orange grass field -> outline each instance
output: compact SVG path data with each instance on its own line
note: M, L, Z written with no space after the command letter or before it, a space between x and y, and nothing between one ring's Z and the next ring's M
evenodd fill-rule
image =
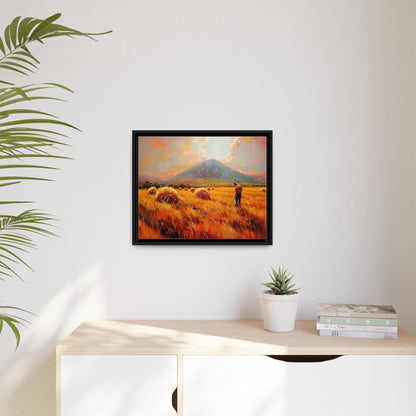
M179 196L179 201L171 204L156 201L155 195L149 195L146 189L139 189L139 239L266 239L266 192L262 192L262 188L252 187L243 187L241 207L237 208L233 204L229 206L234 194L234 187L221 187L209 191L213 200L202 200L196 197L190 190L175 189Z

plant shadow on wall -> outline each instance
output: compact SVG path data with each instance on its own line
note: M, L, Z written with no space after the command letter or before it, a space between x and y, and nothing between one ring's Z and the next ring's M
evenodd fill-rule
M5 29L3 37L0 36L0 50L3 55L0 60L0 187L4 192L5 188L18 185L27 181L52 181L45 173L57 169L51 162L69 158L60 153L68 144L69 137L65 134L67 130L80 130L76 127L60 120L54 115L35 108L33 104L44 101L64 101L50 93L56 91L72 92L68 87L54 83L32 84L17 86L2 74L15 75L28 75L38 69L40 62L28 48L35 42L43 44L45 40L55 37L86 37L93 40L95 36L112 32L94 33L85 33L56 23L61 14L57 13L45 19L16 17ZM54 236L52 231L54 218L49 214L32 209L18 210L18 214L9 213L12 205L15 211L20 204L28 204L32 201L5 200L3 196L0 201L3 211L0 215L0 278L3 282L11 278L22 279L17 267L22 266L30 267L23 256L36 247L35 235ZM29 312L22 308L6 305L0 305L0 332L7 325L14 334L18 348L20 340L20 326L28 323L27 317ZM9 212L5 212L8 206Z

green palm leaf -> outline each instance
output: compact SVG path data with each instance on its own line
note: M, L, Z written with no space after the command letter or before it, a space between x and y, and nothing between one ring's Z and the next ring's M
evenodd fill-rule
M8 311L13 311L17 313L23 312L28 314L32 314L31 313L21 308L10 306L0 306L0 334L3 329L5 324L10 328L14 335L16 340L16 350L20 343L21 338L19 329L17 325L24 325L29 324L28 320L18 315L9 313Z
M48 149L56 150L56 146L65 146L69 144L63 140L68 137L59 131L43 127L47 126L80 130L74 126L59 120L54 114L28 108L18 109L9 107L18 102L24 102L28 104L34 99L53 100L55 97L45 95L39 96L37 91L48 89L63 89L68 92L72 90L59 84L49 84L35 85L31 84L23 87L0 88L0 125L0 160L8 158L16 158L20 163L23 158L43 158L49 161L67 158ZM5 176L0 178L0 187L4 181L8 181L6 186L27 180L50 180L43 177ZM15 168L56 169L48 164L33 164L21 163L15 164L0 165L0 169ZM25 118L27 114L36 116L36 118Z
M74 92L67 87L56 83L31 84L23 86L15 86L11 80L2 80L0 76L0 172L0 190L29 180L52 181L44 175L56 169L51 163L68 157L60 153L69 143L65 131L78 130L74 125L58 119L54 114L31 108L32 103L47 101L65 101L55 96L54 91ZM0 33L0 66L0 73L6 71L12 74L27 75L37 70L40 63L30 50L31 43L38 42L43 44L45 40L54 37L84 37L95 40L95 36L112 32L94 33L86 33L56 23L62 14L57 13L45 19L18 16L5 28L3 37ZM0 214L0 280L16 277L21 279L19 268L23 266L31 269L24 256L36 247L35 235L54 236L52 229L54 219L49 215L30 209L15 215ZM0 333L6 324L16 337L16 349L20 342L20 327L29 321L20 316L25 310L10 306L0 306ZM0 206L5 206L31 202L2 199ZM30 175L22 175L15 173L26 169L30 169Z
M6 28L4 32L3 39L0 35L0 51L4 54L0 59L0 68L5 69L26 75L33 72L38 68L39 61L33 56L29 49L29 44L33 42L38 42L42 43L45 39L64 36L71 37L85 37L94 40L94 36L110 33L110 31L99 33L85 33L66 26L61 25L54 23L61 17L61 13L57 13L45 19L37 19L29 17L23 19L19 16L15 18Z
M27 252L27 248L35 248L36 246L32 236L36 234L38 235L51 236L55 235L51 230L53 218L49 215L33 210L27 210L16 216L6 215L0 216L0 256L2 263L0 263L0 269L3 268L4 275L10 277L15 276L20 278L19 273L15 270L15 266L20 264L30 268L30 267L17 252Z

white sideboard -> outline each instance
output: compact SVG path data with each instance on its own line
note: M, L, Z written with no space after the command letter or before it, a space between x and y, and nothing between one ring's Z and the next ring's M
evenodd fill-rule
M300 416L305 414L334 415L367 414L412 416L416 414L416 402L413 396L416 374L416 338L399 329L398 340L384 340L318 337L314 321L297 321L295 331L288 333L272 333L264 330L261 321L245 321L97 321L85 322L57 346L57 416L167 416L171 415L190 416L276 416Z

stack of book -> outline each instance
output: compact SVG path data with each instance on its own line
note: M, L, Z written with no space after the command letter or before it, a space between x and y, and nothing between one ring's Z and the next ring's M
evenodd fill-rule
M321 336L326 336L360 338L397 339L398 323L398 316L393 306L377 305L332 304L320 303L317 310L317 328Z

